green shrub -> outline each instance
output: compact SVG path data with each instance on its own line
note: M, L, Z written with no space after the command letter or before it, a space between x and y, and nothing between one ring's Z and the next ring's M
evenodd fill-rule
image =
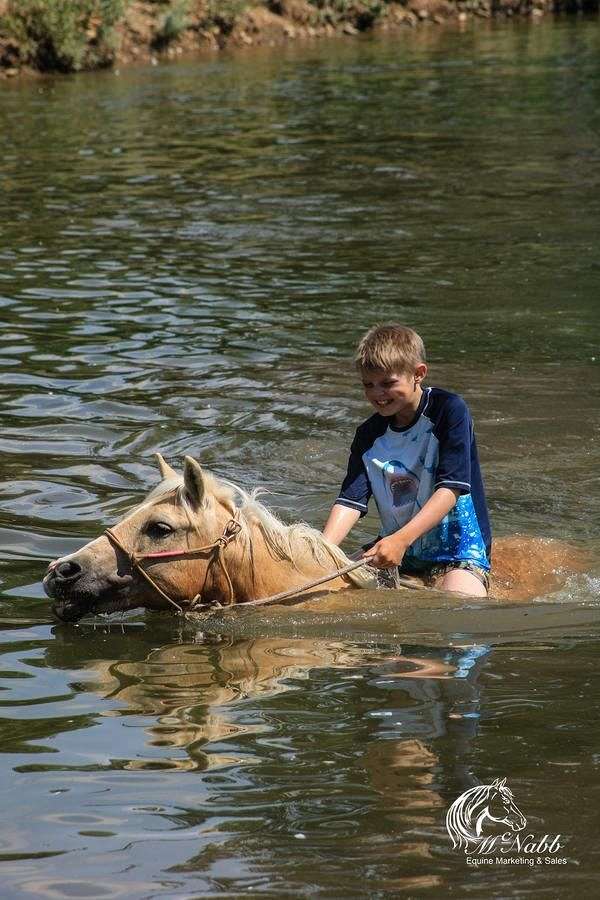
M312 5L316 7L323 21L328 21L335 25L345 21L351 22L361 30L368 28L378 19L386 15L389 0L308 0Z
M42 70L72 71L91 66L105 64L111 61L114 49L114 26L123 13L128 0L49 0L9 0L6 14L0 20L0 31L18 45L19 55L23 62L32 64Z
M208 0L206 11L206 26L215 25L225 34L229 34L232 30L239 15L249 6L254 5L248 0Z
M165 47L174 40L185 30L188 25L188 16L190 0L175 0L165 14L154 38L153 44L157 49L161 49Z

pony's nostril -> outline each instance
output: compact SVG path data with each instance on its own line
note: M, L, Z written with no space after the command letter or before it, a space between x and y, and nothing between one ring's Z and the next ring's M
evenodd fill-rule
M73 561L66 561L58 564L54 569L54 574L60 581L71 581L80 576L82 572L81 566L77 563Z

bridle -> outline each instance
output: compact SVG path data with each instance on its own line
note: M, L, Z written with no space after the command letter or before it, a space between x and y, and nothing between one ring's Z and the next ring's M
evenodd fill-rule
M133 570L141 575L148 584L183 616L203 610L232 605L235 601L235 591L223 555L225 548L235 539L242 529L237 512L227 521L220 536L212 542L202 547L191 549L180 549L147 553L130 552L121 542L112 529L108 528L103 532L111 543L126 556ZM187 603L185 610L163 590L140 564L145 560L187 559L207 554L211 554L201 590ZM339 577L343 578L355 569L365 566L365 560L360 558L329 574L312 580L304 584L267 597L243 602L245 607L261 606L282 601ZM225 605L218 600L204 601L203 597L210 570L213 564L220 565L228 585L229 597ZM423 585L419 580L396 575L395 586L413 589L423 589Z
M133 570L141 575L152 588L181 614L185 614L184 609L161 588L140 563L147 560L187 559L210 553L210 559L206 569L204 580L201 590L189 602L187 612L233 604L235 599L235 594L230 576L223 557L223 551L236 537L240 532L242 528L236 514L225 524L222 534L214 541L202 547L191 549L179 549L148 553L142 553L130 552L122 543L111 528L107 528L104 532L110 543L120 550L127 558ZM227 582L229 593L229 598L226 604L222 604L218 601L205 602L202 597L211 567L215 563L220 566Z

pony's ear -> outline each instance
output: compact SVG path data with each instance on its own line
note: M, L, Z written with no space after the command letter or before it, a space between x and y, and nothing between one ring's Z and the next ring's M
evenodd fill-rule
M205 494L205 482L202 470L198 462L189 456L185 456L184 465L184 485L186 493L194 507L200 506Z
M490 786L494 788L498 788L500 785L500 779L496 778L492 783Z
M499 781L497 786L500 788L504 788L506 784L506 777L500 781Z
M161 477L163 480L175 477L178 475L173 468L165 461L163 457L160 453L155 453L155 457L157 460Z

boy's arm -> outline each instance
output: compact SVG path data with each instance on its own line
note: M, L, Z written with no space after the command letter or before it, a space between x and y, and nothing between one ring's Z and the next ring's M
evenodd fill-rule
M418 513L402 528L390 535L381 539L364 553L364 558L373 566L384 568L400 564L408 547L424 534L440 523L447 514L454 506L461 491L445 487L441 487L436 490Z
M369 499L371 495L371 488L363 460L364 444L361 427L357 431L351 445L346 474L341 487L338 497L331 510L323 531L324 537L338 546L343 540L357 521L367 513Z
M336 503L331 510L323 531L323 536L332 543L338 545L341 543L361 516L360 510L352 508Z

